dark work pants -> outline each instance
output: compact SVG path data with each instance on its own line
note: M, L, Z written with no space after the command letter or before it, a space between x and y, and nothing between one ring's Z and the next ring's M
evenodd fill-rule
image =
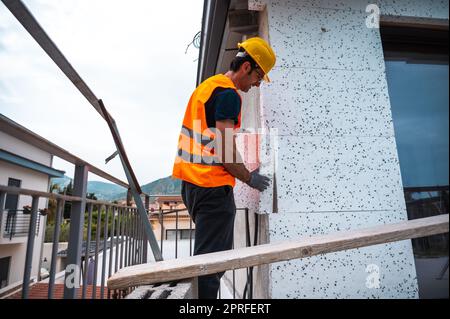
M235 206L233 190L232 186L224 186L208 188L202 187L183 181L182 184L182 197L191 217L195 224L195 236L194 255L209 253L232 249L235 212ZM208 298L213 299L217 298L220 280L224 273L221 273L198 277L198 294L200 299L204 299Z

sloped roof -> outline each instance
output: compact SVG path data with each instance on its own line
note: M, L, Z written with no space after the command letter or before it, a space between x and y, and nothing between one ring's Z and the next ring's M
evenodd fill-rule
M95 255L96 241L91 241L89 247L89 256L93 256ZM68 249L66 249L59 251L56 256L63 257L67 257L67 253ZM86 253L86 248L87 246L85 241L83 241L82 244L81 256L84 257ZM104 244L103 240L100 240L99 245L99 252L101 252L104 248ZM106 249L107 249L111 247L111 239L109 239L106 244ZM113 242L112 245L114 246L116 243L117 236L112 238ZM123 239L119 238L119 244L123 242Z
M29 291L29 295L28 299L48 299L48 287L49 287L48 283L39 282L31 286ZM54 284L54 292L53 299L63 299L64 293L64 284ZM92 285L88 285L86 289L86 299L92 299L94 289L93 289ZM22 299L21 295L21 291L19 291L14 294L8 297L7 299ZM101 287L96 285L96 299L100 299L101 293ZM82 286L78 289L77 298L81 298L82 290ZM104 299L108 298L107 297L107 292L108 290L105 286L104 293Z
M2 131L9 135L26 142L53 155L65 160L75 165L85 165L89 167L89 171L94 174L126 188L130 188L128 184L118 179L72 154L55 144L42 137L12 120L0 113L0 131Z
M13 164L26 168L45 174L51 177L64 177L65 171L57 170L53 168L31 160L18 155L14 154L0 148L0 159Z

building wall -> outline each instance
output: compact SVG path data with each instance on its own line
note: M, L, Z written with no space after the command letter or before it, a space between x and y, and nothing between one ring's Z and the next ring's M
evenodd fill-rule
M307 1L250 1L266 4L269 31L268 37L277 55L277 63L270 75L272 82L261 87L261 115L264 128L277 128L277 144L269 150L278 150L275 174L277 184L260 195L237 191L236 199L261 212L268 212L268 226L270 242L360 228L401 221L407 218L385 73L383 52L379 29L366 27L366 5L377 2L382 14L448 19L448 1ZM418 292L415 267L410 241L397 242L274 264L270 265L270 281L268 289L272 298L418 298ZM379 288L367 281L379 275ZM273 170L263 165L262 170L273 177Z
M46 269L50 272L51 261L53 245L55 245L51 242L47 242L43 244L42 260L42 264L41 267ZM64 264L62 259L65 259L61 257L56 256L56 273L61 272L59 271L64 271ZM59 242L58 245L57 252L64 250L68 248L68 242Z
M47 192L49 183L48 179L48 175L34 171L30 169L21 167L7 162L0 161L0 185L8 185L8 179L13 178L21 180L21 188L29 189L43 192ZM18 208L20 209L27 204L31 206L32 200L31 196L19 195ZM39 208L45 208L47 203L47 198L40 198L39 203Z
M261 124L260 89L254 88L247 93L240 92L242 99L241 122L241 130L236 139L236 143L246 167L251 171L258 167L259 156L258 155L260 139L258 135L262 126ZM254 245L255 219L255 215L259 210L259 192L251 188L238 180L236 180L236 185L234 189L236 206L238 209L235 216L234 237L234 248L247 247L247 230L245 212L242 208L248 208L249 212L248 219L250 238L250 245ZM255 286L253 290L253 298L269 298L268 288L269 282L269 267L265 265L258 267L254 267L253 272ZM247 281L247 269L239 269L234 272L234 276L236 289L236 298L243 298L243 294ZM260 215L258 222L258 229L257 244L263 244L268 242L268 235L267 216ZM228 286L232 288L233 276L233 271L228 271L225 275L225 279Z
M178 229L190 229L190 217L187 211L181 211L177 213L165 214L162 221L163 227L162 231L164 235L162 239L166 240L166 230L170 229L173 230L177 228L176 222L176 218L178 214ZM150 205L150 209L153 208L155 214L160 210L166 211L171 210L177 210L186 209L181 197L181 195L179 196L163 196L156 198L155 202ZM150 220L155 237L159 242L161 239L161 224L158 215L153 215ZM191 226L195 230L195 225L193 222Z
M52 162L52 158L51 154L40 149L5 133L0 130L0 148L22 157L35 161L47 166L51 166Z
M165 217L163 221L163 227L164 241L166 241L166 230L175 230L177 226L179 230L188 230L191 226L195 233L195 225L192 221L192 225L190 222L190 217L180 213L178 220L178 226L176 225L176 221L175 217ZM158 217L154 217L150 219L152 227L154 233L157 240L161 240L161 224ZM175 216L175 214L172 215Z
M3 238L4 223L6 215L0 212L0 258L11 256L11 262L9 276L9 284L22 281L25 261L27 237L13 237L11 241L7 238ZM49 184L48 175L44 174L6 162L0 160L0 185L8 185L8 178L14 178L22 181L21 187L44 192L48 191ZM25 143L0 131L0 148L21 156L41 163L45 165L51 166L51 155L31 145ZM46 218L42 216L38 215L40 222L39 232L35 239L33 254L32 269L31 276L37 276L42 243L45 229ZM30 196L19 195L18 209L22 209L26 204L31 206L32 200ZM40 198L38 207L43 208L47 207L47 199Z

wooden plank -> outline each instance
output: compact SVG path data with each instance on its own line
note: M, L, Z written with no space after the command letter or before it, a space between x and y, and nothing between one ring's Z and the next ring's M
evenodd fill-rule
M383 27L390 26L397 27L416 28L420 28L432 30L447 30L448 32L449 26L449 20L447 19L426 18L422 17L399 16L387 15L380 15L380 26Z
M237 269L299 258L379 244L449 232L449 215L446 214L392 224L382 225L364 229L348 231L287 241L231 250L220 252L146 264L137 265L121 269L108 279L108 288L113 289L122 289L128 287L191 278L233 269Z

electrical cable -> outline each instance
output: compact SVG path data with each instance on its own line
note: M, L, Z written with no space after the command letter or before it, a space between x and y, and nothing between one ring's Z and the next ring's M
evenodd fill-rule
M200 47L200 43L201 37L200 39L201 33L201 31L197 32L193 38L193 39L187 46L186 51L185 49L185 54L187 54L188 49L190 45L192 45L196 48L199 49Z
M248 298L246 298L247 290L249 286L249 284L253 282L253 270L254 266L250 267L249 268L247 275L247 281L245 285L244 291L242 295L243 299L252 299L253 292L249 289L248 294ZM254 237L254 242L253 246L255 246L258 244L257 241L258 235L259 215L255 213ZM246 211L246 224L247 242L247 246L249 246L250 242L250 233L248 217L248 211Z

